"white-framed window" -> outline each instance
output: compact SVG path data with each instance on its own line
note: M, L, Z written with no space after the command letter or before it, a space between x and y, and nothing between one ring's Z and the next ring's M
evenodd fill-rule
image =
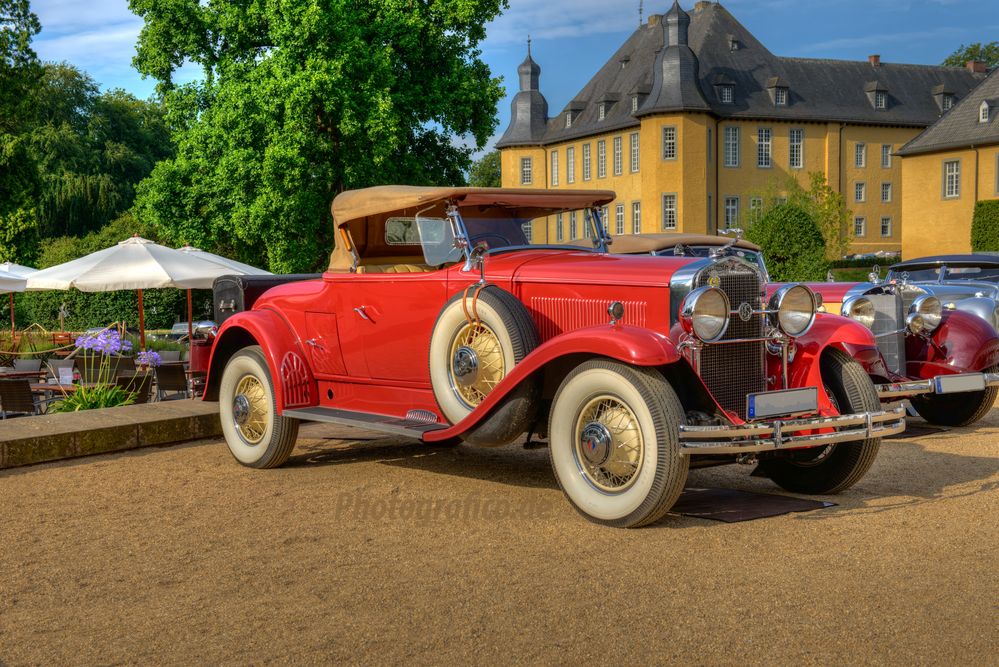
M623 235L625 228L625 209L624 204L618 203L615 208L615 235Z
M887 105L887 93L883 91L875 91L874 102L875 109L882 110L886 109Z
M630 134L630 171L633 173L638 173L640 165L639 134L638 132Z
M565 126L567 129L572 127L572 112L570 112L572 111L566 112L565 122Z
M855 144L855 167L862 168L866 166L866 144L859 142Z
M769 128L758 128L757 147L757 166L760 168L768 168L772 167L772 130Z
M757 222L761 219L763 206L763 199L759 196L751 196L749 204L750 209L749 218L750 222L753 223Z
M621 176L623 169L623 141L621 135L613 138L613 174L616 176Z
M855 193L854 202L866 202L866 182L855 182Z
M528 185L532 184L533 174L533 160L529 157L521 157L521 185Z
M566 180L569 185L575 182L575 151L574 147L566 147Z
M956 198L960 197L960 160L948 160L943 163L944 180L943 187L943 194L944 198Z
M560 242L564 240L564 213L556 213L556 240Z
M597 178L606 178L606 140L599 140L597 143Z
M736 126L726 126L724 129L724 167L740 167L740 127Z
M881 182L881 202L888 203L892 201L892 184L889 182Z
M990 116L990 109L989 105L987 101L983 101L979 108L979 123L988 123Z
M551 163L551 186L559 186L559 158L557 150L553 150L550 157Z
M662 196L662 230L675 230L677 227L677 197L676 193L664 193Z
M881 237L886 238L891 237L892 233L892 218L889 216L882 216L880 220L880 233Z
M799 128L794 128L789 131L789 167L795 169L799 169L803 167L803 138L804 130Z
M891 168L892 156L892 144L881 144L881 168Z
M632 203L632 234L641 234L641 202L636 201Z
M665 160L673 160L677 159L677 130L675 126L667 126L662 128L662 158Z
M571 211L569 214L570 225L569 223L570 231L570 239L573 240L577 239L578 235L578 228L577 211Z
M591 180L592 173L591 160L591 145L588 143L582 145L582 177L585 182Z
M951 109L954 105L954 94L944 94L942 101L942 105L943 111L947 111Z
M785 87L776 87L775 90L775 94L774 101L776 106L786 106L788 97L788 89Z
M637 95L633 95L635 96L632 96L632 102L631 109L633 113L638 111L639 103L639 99Z
M854 237L862 238L866 236L866 219L860 216L854 217Z
M601 102L598 106L598 121L603 121L606 117L606 104Z
M533 238L533 221L529 221L522 224L522 229L529 243L531 243Z
M724 224L725 228L731 228L737 226L739 217L740 197L736 196L726 196L724 202Z
M733 103L734 99L734 86L730 85L720 85L719 88L719 99L722 103L729 104Z
M592 234L591 224L587 220L592 218L585 210L582 214L582 230L584 238L590 238Z

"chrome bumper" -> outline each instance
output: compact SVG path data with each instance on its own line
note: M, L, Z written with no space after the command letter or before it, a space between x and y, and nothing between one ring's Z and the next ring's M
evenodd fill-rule
M925 394L937 394L937 377L925 380L896 383L890 383L875 385L880 399L898 399ZM993 373L983 373L986 387L999 386L999 374ZM944 377L956 377L954 376L940 376Z
M903 432L905 428L905 407L901 402L883 406L883 410L876 412L843 415L832 417L818 417L757 422L738 425L698 426L680 425L680 447L689 454L737 454L806 447L822 446L840 442L878 438ZM829 428L838 429L831 433L796 435L797 432Z

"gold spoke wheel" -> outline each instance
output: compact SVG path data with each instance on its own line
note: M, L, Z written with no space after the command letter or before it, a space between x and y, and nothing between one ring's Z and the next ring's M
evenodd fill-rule
M644 442L637 417L631 409L618 398L608 395L603 395L592 399L584 406L576 420L575 437L576 458L581 471L588 481L602 491L610 493L619 493L630 487L638 476L643 458Z
M477 326L466 322L457 333L452 341L450 352L450 376L452 389L459 399L472 408L482 402L485 398L505 376L505 365L502 348L499 339L493 330L480 322Z
M259 379L252 375L244 375L238 382L234 393L233 404L233 422L240 435L248 444L255 445L260 443L263 439L270 421L269 407L266 393L263 385Z

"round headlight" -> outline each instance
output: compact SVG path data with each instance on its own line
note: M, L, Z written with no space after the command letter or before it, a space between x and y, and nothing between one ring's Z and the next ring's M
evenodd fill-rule
M814 322L816 307L814 295L810 289L800 284L783 285L770 299L770 310L776 311L776 323L780 330L789 336L794 337L802 335L807 332Z
M875 318L875 309L873 303L865 297L860 296L850 298L843 302L841 312L842 315L856 321L869 329L873 329Z
M916 298L913 302L910 308L910 314L916 314L920 316L922 323L921 333L930 333L936 329L940 324L942 319L942 307L941 303L937 297L930 295L923 295Z
M699 339L705 342L715 342L723 336L728 326L730 311L730 305L726 294L720 289L708 286L695 289L686 296L683 302L680 315L683 325L688 331L692 331Z

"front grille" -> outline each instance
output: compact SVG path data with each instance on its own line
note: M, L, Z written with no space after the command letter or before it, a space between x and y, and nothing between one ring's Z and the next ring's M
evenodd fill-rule
M905 366L905 335L901 330L904 326L904 314L905 310L902 297L893 294L875 294L865 296L872 302L875 312L874 326L872 330L876 337L877 343L888 368L893 371L901 374Z
M758 340L735 343L717 344L707 344L701 349L699 373L703 381L721 407L737 414L744 419L746 415L746 395L766 391L765 354L765 341ZM741 303L749 303L754 310L763 309L760 279L755 270L737 261L724 261L709 269L702 271L698 277L696 287L707 285L716 276L718 280L717 286L725 292L729 299L732 310L737 312ZM722 340L736 340L750 338L762 338L765 333L765 321L763 316L755 315L746 323L737 314L730 316L729 326Z

